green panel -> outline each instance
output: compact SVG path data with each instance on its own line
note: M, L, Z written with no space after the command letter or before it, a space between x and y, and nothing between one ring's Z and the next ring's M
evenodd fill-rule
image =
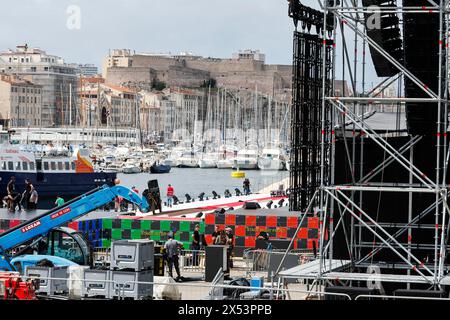
M200 230L198 231L202 234L205 233L205 224L206 223L202 222L198 225L200 225Z
M112 239L115 240L121 240L122 238L122 230L120 229L112 229Z
M141 220L141 230L150 230L151 221L147 220Z
M189 232L190 230L190 222L184 221L180 223L180 231L183 232Z
M112 219L105 218L107 219L103 219L102 223L103 229L112 229Z
M161 221L161 231L171 231L170 226L170 221Z
M141 230L137 229L133 229L132 231L131 229L131 239L141 239Z
M121 222L121 228L124 229L131 229L132 221L133 220L127 219L123 219Z
M102 242L102 248L110 248L111 246L111 240L103 239Z
M180 234L177 232L175 235L175 240L181 241L180 240Z
M189 250L190 246L190 242L182 242L183 244L183 249L185 250Z

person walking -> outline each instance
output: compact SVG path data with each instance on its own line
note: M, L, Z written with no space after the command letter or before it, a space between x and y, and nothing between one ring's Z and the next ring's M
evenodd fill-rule
M33 185L32 185L30 180L29 179L25 179L25 190L22 196L22 202L25 208L25 210L29 210L30 209L29 206L30 199L32 188L33 190Z
M30 195L29 204L29 210L35 210L37 209L38 197L38 193L36 189L35 189L33 185L32 188Z
M134 193L139 194L139 190L134 186L133 185L131 189ZM137 206L133 203L132 204L132 208L134 212L137 208Z
M228 247L227 250L227 258L229 267L231 268L233 267L233 263L232 256L233 258L234 240L234 236L232 228L228 227L224 230L226 230L227 242Z
M251 194L250 193L250 182L248 178L246 178L243 183L244 194L247 195Z
M213 245L216 244L216 240L217 238L220 234L220 229L218 225L215 226L215 230L212 234L212 243Z
M65 202L63 198L59 196L57 196L57 198L55 202L55 205L58 207L62 206L62 204L63 206Z
M11 176L10 180L7 185L7 207L9 211L15 211L15 198L16 188L15 184L16 180L15 176Z
M168 241L165 243L164 248L165 249L168 262L169 272L169 276L173 278L173 268L174 266L177 274L177 281L181 281L181 276L179 266L179 250L184 245L180 242L174 239L174 236L172 232L169 232L168 237Z
M123 197L119 196L118 195L115 199L115 212L120 212L121 210L121 205L124 200L123 201Z
M227 245L229 241L227 234L225 230L221 230L215 240L215 244L218 245Z
M167 190L167 203L168 207L172 207L174 193L174 189L171 184L169 184Z
M199 256L198 252L200 249L200 236L199 229L200 231L200 227L197 223L197 225L195 225L194 231L192 235L192 239L191 250L193 250L193 255L192 253L193 261L193 266L198 266L199 264Z
M134 186L132 186L131 190L137 194L139 194L139 190Z

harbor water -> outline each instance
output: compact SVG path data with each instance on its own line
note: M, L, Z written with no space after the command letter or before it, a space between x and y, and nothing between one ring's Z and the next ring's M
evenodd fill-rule
M236 187L242 192L242 188L244 179L231 177L231 170L217 169L183 168L172 168L169 174L152 174L148 173L132 174L118 174L118 178L121 180L121 184L129 187L136 186L140 192L147 188L147 181L157 179L160 187L162 198L165 199L166 190L169 183L174 187L175 194L181 201L187 192L191 197L196 197L203 192L208 196L212 196L212 191L215 191L222 196L227 188L233 194ZM275 184L289 176L289 171L271 171L249 170L244 172L251 183L250 190L254 193L270 185Z

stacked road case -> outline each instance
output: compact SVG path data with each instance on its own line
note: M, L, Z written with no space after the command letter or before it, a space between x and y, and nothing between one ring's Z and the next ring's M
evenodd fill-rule
M154 257L154 242L150 240L120 240L112 243L111 249L110 270L86 270L84 274L83 295L86 297L102 297L110 299L130 299L139 300L152 298L153 294L153 279Z

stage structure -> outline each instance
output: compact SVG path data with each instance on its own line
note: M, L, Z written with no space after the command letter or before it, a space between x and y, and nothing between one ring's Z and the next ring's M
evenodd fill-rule
M314 207L318 206L319 197L315 192L321 185L321 180L325 185L329 185L330 175L330 162L331 120L330 103L324 100L323 97L332 95L332 64L333 40L325 40L333 31L333 16L329 15L325 24L322 12L304 6L294 1L290 9L290 14L293 18L297 30L299 21L301 25L301 31L294 31L293 78L293 101L291 113L291 138L292 144L290 162L291 160L290 187L290 211L305 211L310 202L314 202Z
M289 15L295 23L292 126L291 185L291 209L305 211L304 217L316 214L320 217L320 240L318 246L318 258L313 265L277 272L283 278L299 278L307 280L319 291L385 296L413 294L417 296L448 297L450 285L449 243L450 219L448 169L450 150L448 141L449 35L449 0L319 0L320 9L307 8L298 0L289 0ZM367 84L370 62L381 82L370 88ZM398 90L397 95L385 97L383 92L396 83ZM315 26L319 38L312 41L311 27ZM320 69L323 76L308 72ZM382 108L392 110L389 114L379 112ZM312 47L313 51L304 55L306 48ZM346 81L350 83L350 91L344 87ZM317 52L321 53L321 62L317 61Z

